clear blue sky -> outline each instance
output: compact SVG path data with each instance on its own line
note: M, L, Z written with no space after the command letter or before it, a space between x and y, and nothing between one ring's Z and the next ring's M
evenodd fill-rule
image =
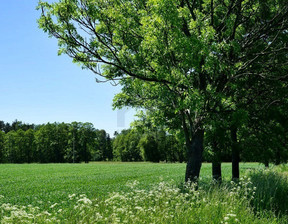
M130 123L133 119L134 110L131 109L126 112L112 111L112 100L114 95L121 90L119 87L113 87L110 83L100 84L95 83L95 76L92 72L84 70L72 63L72 59L65 55L61 56L57 56L57 41L52 38L48 38L48 35L38 28L37 20L40 15L40 11L35 10L38 0L14 0L12 1L1 1L0 8L0 25L1 29L0 40L0 120L7 122L11 122L16 119L26 123L31 123L40 124L50 122L70 122L74 121L85 122L92 122L97 129L104 129L111 134L124 128L128 128Z

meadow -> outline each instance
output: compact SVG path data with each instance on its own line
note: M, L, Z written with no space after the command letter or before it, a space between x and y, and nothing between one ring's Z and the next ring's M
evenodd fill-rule
M288 180L285 174L288 170L287 165L267 170L257 163L240 163L242 179L236 183L231 181L231 164L225 162L222 166L222 172L224 179L223 184L219 185L211 181L211 164L204 163L201 172L201 178L199 186L196 191L194 184L188 186L183 184L185 168L185 163L134 163L100 162L99 163L79 164L0 164L0 217L1 223L92 223L222 223L288 223L288 206L286 202L288 190Z

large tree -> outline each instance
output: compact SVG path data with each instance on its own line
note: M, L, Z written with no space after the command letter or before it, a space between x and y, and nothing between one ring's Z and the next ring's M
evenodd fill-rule
M172 129L181 129L185 135L188 157L185 181L198 178L201 166L204 134L210 119L216 114L225 113L230 115L239 108L237 94L242 95L238 90L253 91L253 85L268 79L280 80L287 83L287 31L288 25L287 16L288 10L287 1L282 0L102 0L60 0L54 3L40 2L38 8L42 10L42 15L38 22L40 27L51 36L57 37L59 46L59 54L64 53L72 57L74 62L79 64L104 78L102 81L108 81L119 82L122 86L122 92L115 97L115 107L129 106L146 108L152 110L156 122L164 123ZM233 131L231 135L237 143L237 127L232 126ZM267 89L275 82L265 82Z

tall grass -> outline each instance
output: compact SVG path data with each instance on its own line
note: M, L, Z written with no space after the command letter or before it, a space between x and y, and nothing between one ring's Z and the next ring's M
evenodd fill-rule
M254 185L256 189L254 198L251 202L253 207L256 212L265 211L271 211L280 216L288 215L288 176L286 176L284 172L288 172L286 171L284 166L282 167L276 167L273 169L262 170L254 171L249 174ZM287 222L288 224L288 219Z
M114 192L110 194L105 198L99 199L90 199L85 195L68 195L67 200L57 203L51 205L48 210L42 211L37 207L29 206L17 206L9 204L3 204L0 208L3 223L101 223L194 223L263 223L287 223L285 217L280 218L271 212L262 212L254 213L251 203L255 198L256 190L249 178L243 179L238 183L231 182L221 185L212 185L204 189L200 186L196 191L194 185L187 184L181 189L168 182L161 182L150 189L140 189L138 181L130 182L125 185L131 190L120 192Z

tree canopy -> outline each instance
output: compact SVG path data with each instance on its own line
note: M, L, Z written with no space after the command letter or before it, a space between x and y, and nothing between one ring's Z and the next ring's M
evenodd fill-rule
M0 127L0 162L13 163L28 163L37 162L44 163L83 162L105 160L113 160L112 149L112 145L110 137L105 130L101 130L95 129L91 123L74 122L70 123L50 123L39 125L28 125L16 120L12 124L6 123L5 126ZM6 127L13 127L11 130L5 133L8 128ZM0 123L4 123L1 120Z
M130 106L149 109L156 122L167 125L170 129L181 129L185 135L188 157L186 180L199 177L205 133L214 126L217 119L227 123L231 131L231 136L236 146L238 129L242 124L238 123L252 112L248 104L261 105L283 104L287 102L288 11L287 1L283 0L119 0L60 0L54 3L40 1L38 7L43 12L38 22L41 29L58 39L59 54L68 54L77 63L104 78L98 82L109 81L122 85L122 92L115 97L114 107Z

